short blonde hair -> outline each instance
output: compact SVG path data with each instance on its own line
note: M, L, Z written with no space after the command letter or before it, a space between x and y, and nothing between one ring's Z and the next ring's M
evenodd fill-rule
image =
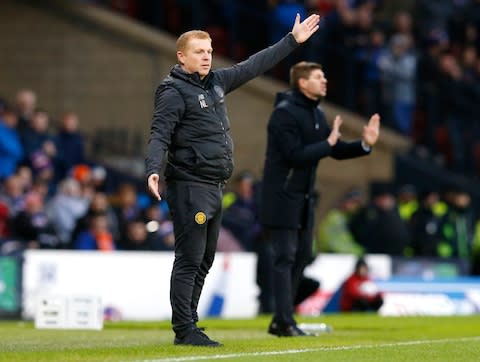
M212 40L209 33L204 31L198 30L191 30L180 35L177 40L176 43L176 51L185 51L186 48L188 44L191 39L207 39L211 41L213 41Z

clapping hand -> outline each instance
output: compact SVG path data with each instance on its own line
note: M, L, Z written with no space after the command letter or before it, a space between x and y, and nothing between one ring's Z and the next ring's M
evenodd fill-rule
M331 145L329 146L334 146L337 142L341 135L340 131L340 127L343 121L339 115L338 114L334 120L333 126L330 134L328 138L327 137L327 142Z
M363 140L367 145L371 147L374 146L377 141L379 137L380 129L380 116L377 114L373 114L375 115L372 115L368 123L363 129Z

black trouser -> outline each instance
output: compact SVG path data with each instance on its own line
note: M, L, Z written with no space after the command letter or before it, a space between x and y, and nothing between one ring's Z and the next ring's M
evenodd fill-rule
M175 239L175 258L171 278L170 298L172 310L172 321L173 329L178 337L182 337L190 331L198 320L197 307L206 276L214 260L215 253L221 221L222 186L195 182L173 181L168 183L167 194L167 200L173 219Z
M312 254L312 230L310 226L304 229L285 229L277 228L269 230L273 248L274 260L274 281L275 313L272 320L281 326L295 325L296 323L293 316L294 312L294 301L298 288L299 282L302 276L305 266L310 262Z
M262 236L261 240L257 240L255 247L255 250L257 255L256 278L256 283L260 289L260 293L258 298L259 302L259 313L273 313L274 309L274 294L273 290L274 286L273 279L273 252L271 240Z

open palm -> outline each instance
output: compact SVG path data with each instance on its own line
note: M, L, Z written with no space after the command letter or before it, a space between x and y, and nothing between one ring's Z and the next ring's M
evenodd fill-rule
M300 22L300 16L298 13L296 16L294 25L292 29L292 33L297 43L302 43L309 39L311 35L317 31L319 27L318 23L320 19L319 15L315 14L311 15L302 22Z
M368 144L369 146L373 146L377 141L379 137L380 129L380 116L377 114L373 114L375 115L372 115L367 125L365 127L364 125L363 134L363 138L364 142Z

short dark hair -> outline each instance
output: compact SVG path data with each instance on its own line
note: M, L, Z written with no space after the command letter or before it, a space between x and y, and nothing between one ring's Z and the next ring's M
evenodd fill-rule
M365 267L368 268L368 265L364 257L362 256L358 258L355 264L355 271L357 272L361 267Z
M295 89L299 88L298 84L300 79L309 79L311 72L318 69L323 69L320 63L302 61L294 65L290 69L290 86Z

